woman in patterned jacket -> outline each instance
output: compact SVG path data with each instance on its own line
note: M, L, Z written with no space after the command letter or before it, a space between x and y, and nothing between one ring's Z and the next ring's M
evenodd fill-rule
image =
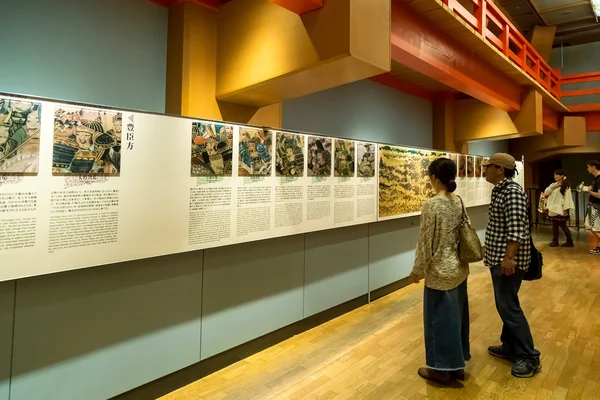
M456 163L446 158L440 158L431 163L428 170L432 186L437 194L425 202L421 216L421 224L414 267L410 277L414 284L425 278L424 301L424 325L426 356L426 368L419 368L418 373L421 377L448 386L456 379L463 380L466 361L470 359L469 332L469 317L467 287L467 278L469 274L469 265L460 261L458 249L459 237L459 228L462 224L464 207L461 199L453 193L457 186L455 181L457 170Z

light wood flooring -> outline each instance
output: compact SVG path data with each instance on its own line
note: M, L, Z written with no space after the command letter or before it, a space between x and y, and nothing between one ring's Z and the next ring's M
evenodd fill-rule
M467 365L467 381L453 388L440 388L426 382L417 375L416 369L424 365L424 352L422 314L422 285L412 285L268 349L166 396L162 400L223 400L302 399L341 400L345 399L404 400L432 399L441 400L474 399L539 400L580 399L600 399L600 256L587 255L588 237L584 231L575 249L548 248L549 237L546 232L536 234L536 245L543 252L545 264L543 280L523 283L521 301L532 328L537 347L542 353L543 372L531 379L518 379L510 376L510 364L487 355L487 347L498 343L501 323L495 308L490 276L488 270L479 265L473 266L469 282L471 321L472 360Z

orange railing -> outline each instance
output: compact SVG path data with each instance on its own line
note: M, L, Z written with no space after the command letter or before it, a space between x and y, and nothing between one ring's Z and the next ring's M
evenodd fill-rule
M592 83L597 82L598 84L596 88L590 88L586 89L562 91L562 97L573 97L593 95L600 95L600 72L594 72L590 73L565 76L562 76L560 81L562 86L571 84ZM595 104L586 104L572 105L568 107L571 111L600 111L600 102ZM565 90L564 86L561 90Z
M442 0L445 4L490 43L540 84L557 99L561 99L561 88L559 76L547 63L491 0L470 0L474 3L473 12L469 11L457 0Z
M584 83L600 82L600 72L592 72L594 73L581 74L565 76L561 77L561 85ZM562 92L562 97L568 97L590 95L600 95L600 87L589 89L577 90Z

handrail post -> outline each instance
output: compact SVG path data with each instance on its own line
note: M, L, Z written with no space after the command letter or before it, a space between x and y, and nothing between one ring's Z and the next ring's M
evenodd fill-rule
M485 40L486 36L487 22L487 1L489 0L480 0L480 5L477 10L475 15L479 23L479 32Z

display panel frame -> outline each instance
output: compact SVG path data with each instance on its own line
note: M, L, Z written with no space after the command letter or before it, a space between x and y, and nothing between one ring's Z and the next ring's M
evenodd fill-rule
M304 132L154 113L5 93L0 93L0 98L39 102L41 107L39 165L36 175L0 176L0 195L18 196L10 201L25 204L22 211L0 215L0 230L13 246L0 249L5 256L4 268L0 268L0 281L230 245L392 219L418 216L421 210L383 217L379 215L380 146L388 146L444 155L448 152ZM53 170L54 120L56 107L92 109L104 114L117 113L122 124L118 174L56 174ZM231 153L207 154L230 163L223 174L192 174L193 145L203 145L193 137L193 126L197 123L231 128L231 135L215 142L214 149L226 142ZM297 146L301 151L301 174L277 176L277 134L302 137L303 141ZM328 174L324 176L308 176L310 138L320 138L331 143ZM263 171L246 176L240 174L242 162L241 149L245 142L239 138L242 131L262 132L263 138L246 147L250 155L246 170ZM348 142L352 146L343 146L345 161L352 161L352 168L342 164L336 177L336 142ZM95 127L91 135L104 133L112 129L109 124ZM374 154L358 153L362 144L374 147ZM475 201L467 201L467 207L486 204L479 196ZM7 229L10 219L20 221ZM368 171L373 176L359 176L361 171ZM211 152L202 147L196 154ZM20 236L21 243L15 243L15 236ZM270 159L270 168L263 168Z

